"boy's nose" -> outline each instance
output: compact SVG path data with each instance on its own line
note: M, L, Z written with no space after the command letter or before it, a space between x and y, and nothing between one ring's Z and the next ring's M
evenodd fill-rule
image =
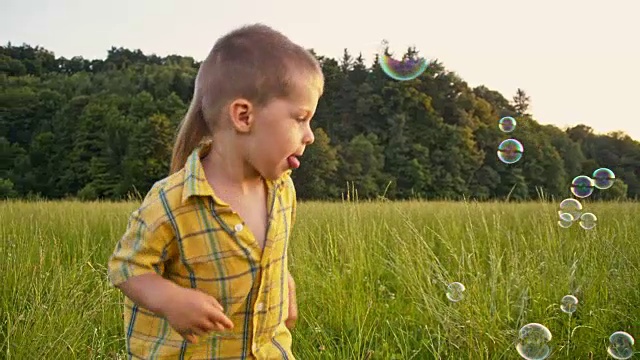
M307 127L303 139L303 143L306 145L310 145L315 141L315 137L313 131L310 127Z

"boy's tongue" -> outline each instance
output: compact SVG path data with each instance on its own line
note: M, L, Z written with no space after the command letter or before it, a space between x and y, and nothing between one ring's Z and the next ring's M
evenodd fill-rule
M296 156L292 155L287 158L287 159L289 167L293 169L297 169L300 165L300 161L299 160Z

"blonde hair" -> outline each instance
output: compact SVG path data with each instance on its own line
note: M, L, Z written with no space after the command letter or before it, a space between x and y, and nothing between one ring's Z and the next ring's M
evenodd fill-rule
M229 33L218 40L200 67L195 82L194 93L186 115L181 122L174 143L170 172L175 173L183 167L188 157L201 142L211 138L225 107L236 98L241 97L250 101L257 107L263 106L275 98L286 98L291 95L295 85L294 75L313 76L321 82L320 87L321 93L324 80L320 65L312 53L293 42L283 34L265 25L255 24L242 27Z

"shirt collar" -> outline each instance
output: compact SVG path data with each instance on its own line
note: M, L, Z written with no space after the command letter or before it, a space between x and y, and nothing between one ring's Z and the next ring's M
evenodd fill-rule
M201 159L206 156L211 149L211 140L201 144L191 153L186 162L184 168L184 182L182 194L182 203L186 202L191 196L197 196L212 197L217 204L229 206L217 197L206 178ZM266 180L270 192L274 186L280 189L282 188L287 178L293 172L290 168L278 179L274 181Z

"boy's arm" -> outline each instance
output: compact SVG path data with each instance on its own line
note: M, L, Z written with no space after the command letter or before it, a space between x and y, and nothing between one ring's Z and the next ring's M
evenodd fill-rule
M295 281L287 269L288 278L289 298L289 302L288 317L285 323L288 328L291 329L294 327L298 317L298 309L296 299Z
M120 289L125 296L138 305L165 318L171 327L191 343L197 343L199 336L215 330L221 331L233 328L233 322L224 314L224 310L216 299L198 290L181 287L177 284L163 277L165 270L165 261L178 255L178 247L175 241L175 233L163 208L159 206L154 209L154 203L140 208L132 213L126 232L120 240L108 263L108 273L111 284Z
M162 277L165 260L174 253L173 245L174 235L173 231L167 222L161 220L165 217L163 213L155 213L156 209L152 205L138 208L130 216L126 231L117 244L115 249L108 262L108 277L111 284L121 290L123 294L139 305L155 313L161 314L163 305L173 292L178 289L178 285Z
M123 294L129 298L135 303L148 310L161 316L166 316L165 306L169 304L171 299L176 297L174 294L179 290L179 286L157 274L152 273L145 274L134 276L122 283L115 286L121 290Z

